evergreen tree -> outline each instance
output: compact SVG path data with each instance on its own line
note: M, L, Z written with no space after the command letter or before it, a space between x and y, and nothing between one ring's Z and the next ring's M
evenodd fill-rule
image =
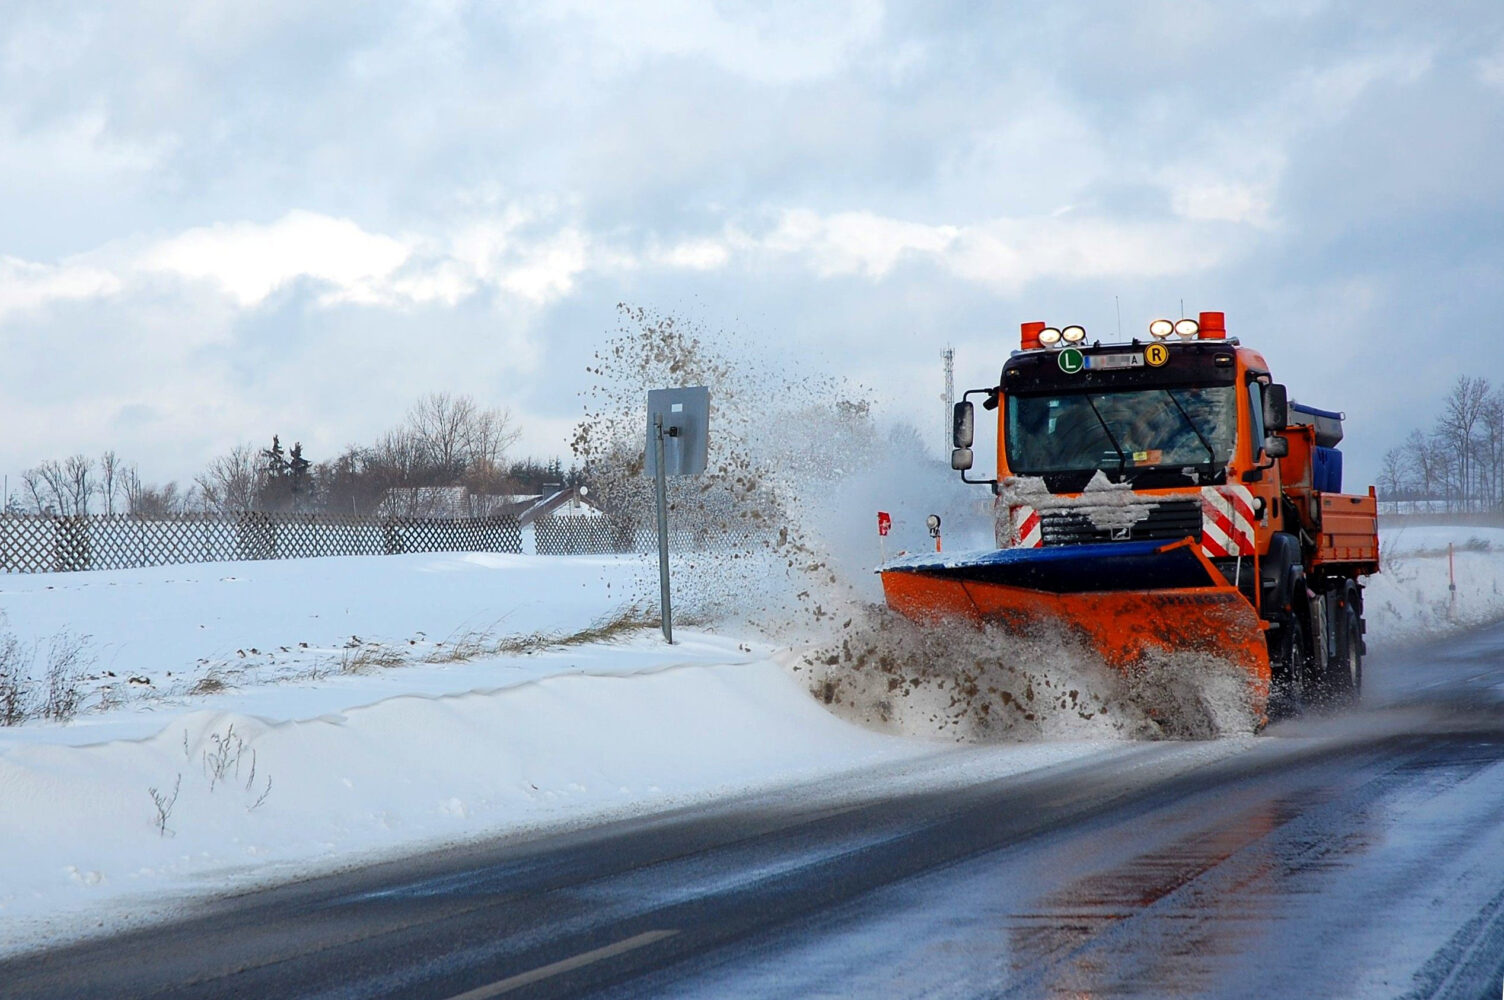
M293 509L300 509L307 506L310 481L309 471L311 463L303 457L301 442L296 442L290 451L287 466L287 476Z
M257 508L264 511L285 511L290 505L290 468L278 436L274 434L272 447L261 451L260 485Z

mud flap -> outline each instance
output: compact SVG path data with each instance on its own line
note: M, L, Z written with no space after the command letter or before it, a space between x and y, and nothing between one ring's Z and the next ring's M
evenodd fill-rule
M887 604L897 612L919 622L957 618L1022 630L1042 621L1059 621L1080 634L1110 664L1127 671L1151 651L1199 651L1230 661L1248 673L1251 705L1260 724L1265 721L1271 673L1263 622L1250 602L1213 566L1191 538L1169 543L1150 541L908 557L885 565L880 571Z

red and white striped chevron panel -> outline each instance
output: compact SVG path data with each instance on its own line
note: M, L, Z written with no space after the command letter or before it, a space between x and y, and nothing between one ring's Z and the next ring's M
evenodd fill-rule
M1202 521L1201 546L1207 557L1250 556L1255 555L1255 535L1253 497L1250 491L1239 483L1207 488L1201 489ZM1006 532L999 531L998 543L1001 548L1033 548L1042 546L1043 540L1039 511L1029 505L1011 505L1009 509Z
M1201 490L1203 518L1202 548L1207 557L1251 556L1255 554L1255 541L1253 499L1250 489L1240 484L1229 484L1215 487L1205 487Z
M1000 548L1042 547L1042 532L1039 512L1029 505L1014 505L1009 507L1008 530L1006 537L998 539Z

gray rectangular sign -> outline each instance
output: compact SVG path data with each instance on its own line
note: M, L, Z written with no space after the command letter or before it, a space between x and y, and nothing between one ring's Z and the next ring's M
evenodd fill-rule
M707 387L683 387L677 388L650 390L648 395L645 475L656 476L655 419L662 419L663 433L664 473L668 476L700 475L706 470L708 453L709 392Z

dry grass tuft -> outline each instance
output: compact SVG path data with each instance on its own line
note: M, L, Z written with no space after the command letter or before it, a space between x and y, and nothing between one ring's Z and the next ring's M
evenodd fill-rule
M361 674L377 669L405 666L409 661L405 654L392 647L377 643L366 643L358 646L348 647L340 653L340 674Z
M211 674L199 679L190 689L188 693L193 696L199 696L219 693L227 690L228 686L220 676Z
M574 633L555 633L539 632L495 638L487 633L468 632L438 644L436 649L424 658L424 662L433 663L465 662L487 656L514 656L587 644L618 642L639 631L657 627L657 621L647 617L639 606L633 604L599 619L587 628Z

